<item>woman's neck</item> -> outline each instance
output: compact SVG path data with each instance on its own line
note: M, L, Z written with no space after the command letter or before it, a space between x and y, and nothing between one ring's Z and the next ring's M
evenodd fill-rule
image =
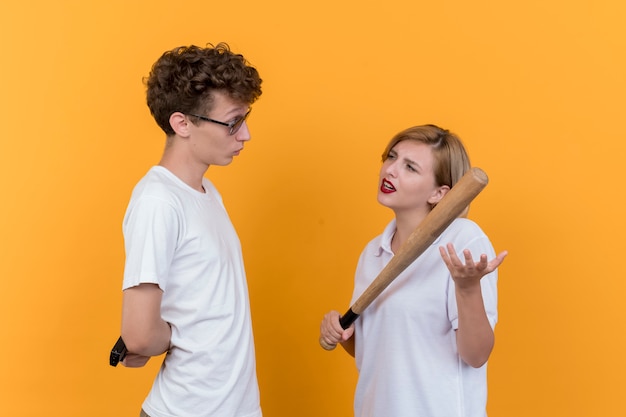
M392 239L391 244L392 251L396 253L413 232L426 217L427 213L400 213L396 212L396 230Z

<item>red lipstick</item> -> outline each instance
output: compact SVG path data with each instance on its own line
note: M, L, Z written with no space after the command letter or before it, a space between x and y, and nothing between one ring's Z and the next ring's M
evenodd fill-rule
M395 192L396 190L393 184L385 179L383 179L380 187L380 191L386 194Z

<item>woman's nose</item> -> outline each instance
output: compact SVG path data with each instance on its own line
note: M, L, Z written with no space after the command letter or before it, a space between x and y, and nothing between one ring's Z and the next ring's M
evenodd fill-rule
M397 172L397 163L396 165L395 161L386 161L383 171L387 174L395 177Z

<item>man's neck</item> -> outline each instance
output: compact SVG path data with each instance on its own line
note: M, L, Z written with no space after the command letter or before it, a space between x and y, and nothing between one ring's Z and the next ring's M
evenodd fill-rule
M172 146L165 150L159 164L167 169L192 188L200 192L205 192L202 182L204 176L209 166L194 161L184 153Z

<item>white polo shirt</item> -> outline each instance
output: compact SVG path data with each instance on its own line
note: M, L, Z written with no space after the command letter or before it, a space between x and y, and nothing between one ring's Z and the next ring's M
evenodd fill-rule
M468 248L476 260L483 252L492 260L495 254L489 239L475 223L467 219L456 219L432 245L388 286L365 310L355 324L355 357L359 374L354 403L356 417L479 417L486 416L486 400L487 394L486 365L477 369L465 364L458 355L455 332L458 327L458 315L453 281L437 247L452 242L459 253ZM395 219L386 228L382 234L371 241L361 254L355 276L353 304L393 256L390 245L395 229ZM497 270L481 279L482 294L488 318L493 328L497 320Z

